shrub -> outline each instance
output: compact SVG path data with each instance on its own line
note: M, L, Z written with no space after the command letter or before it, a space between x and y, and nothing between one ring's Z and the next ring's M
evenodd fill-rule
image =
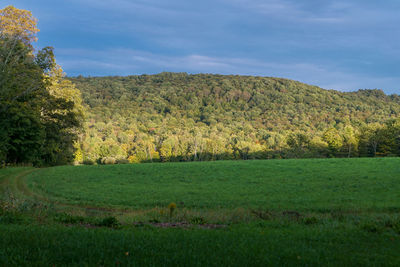
M371 221L369 222L364 222L364 223L360 225L362 229L368 232L374 233L378 233L381 232L382 229L381 228L376 222Z
M272 218L272 213L270 211L266 210L261 210L261 209L259 210L251 210L251 213L255 216L263 220L268 220Z
M116 163L119 164L128 164L131 162L127 159L117 159Z
M201 225L206 224L206 220L202 217L193 217L190 221L192 224L196 224Z
M85 159L82 163L82 164L87 165L94 165L95 162L89 159Z
M116 164L116 162L117 162L115 158L111 157L105 157L101 159L101 164L106 164L104 165L112 164Z
M135 155L132 155L128 157L129 164L130 163L140 163L140 162L139 158Z
M75 216L64 213L60 213L62 214L57 214L54 219L55 221L67 224L80 224L85 222L85 218L81 216Z
M20 224L24 222L24 219L22 215L17 213L11 212L1 212L0 215L0 224Z
M313 217L307 217L303 219L303 223L307 225L315 224L319 221L318 220L316 217L312 216Z
M103 219L95 225L105 227L115 228L119 226L120 226L120 224L116 218L112 216L110 216Z

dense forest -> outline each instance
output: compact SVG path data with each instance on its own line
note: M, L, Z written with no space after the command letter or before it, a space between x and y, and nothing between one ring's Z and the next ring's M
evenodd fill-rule
M81 77L69 78L81 92L86 109L85 131L80 136L77 145L76 161L90 164L95 163L174 161L193 161L231 159L255 159L278 158L387 156L400 154L400 123L397 119L400 113L400 97L396 95L387 95L381 90L360 90L356 92L343 92L323 89L287 79L262 77L201 74L191 75L184 73L162 73L155 75L145 75L121 77Z

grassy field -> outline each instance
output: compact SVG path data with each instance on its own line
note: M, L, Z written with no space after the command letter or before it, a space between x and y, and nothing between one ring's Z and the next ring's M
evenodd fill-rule
M259 208L277 210L322 211L335 209L348 210L375 210L400 209L400 159L395 158L367 159L325 159L303 160L235 161L153 164L105 165L91 166L65 166L47 169L32 173L26 178L30 189L43 195L50 199L67 203L137 209L146 209L154 207L166 207L170 202L183 203L188 208L210 209L223 208Z
M246 227L239 226L223 230L207 230L193 229L189 230L152 228L127 230L93 229L88 230L81 227L72 227L0 225L0 266L24 266L29 262L34 263L29 266L73 266L115 266L119 263L123 266L264 266L272 265L277 266L287 265L299 266L335 266L339 265L352 266L400 266L399 253L400 242L399 238L392 240L388 234L371 234L355 227L338 229L320 226L308 227L301 225L293 224L285 227L260 226L250 225Z
M24 168L0 169L0 266L86 265L93 266L177 266L237 266L246 264L257 266L305 265L350 266L400 266L400 158L366 158L362 159L318 159L296 160L240 161L91 166L65 166L42 169ZM173 211L167 207L172 201L178 205Z

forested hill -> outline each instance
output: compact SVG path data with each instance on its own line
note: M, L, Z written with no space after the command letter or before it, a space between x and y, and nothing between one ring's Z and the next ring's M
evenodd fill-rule
M400 111L400 97L396 95L386 95L380 90L360 90L356 92L343 92L323 89L287 79L263 77L201 74L191 75L184 73L162 73L155 75L148 75L117 77L70 78L82 92L84 101L87 106L87 130L81 145L83 159L97 160L105 157L128 158L132 161L155 160L191 160L234 157L238 158L280 156L312 153L318 156L349 153L345 134L352 134L356 140L349 155L360 155L361 151L365 153L376 153L379 148L359 147L362 140L361 132L367 128L378 128L390 119L398 118Z

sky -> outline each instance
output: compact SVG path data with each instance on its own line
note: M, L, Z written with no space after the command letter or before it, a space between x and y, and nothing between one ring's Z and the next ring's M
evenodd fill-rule
M233 74L288 78L329 89L351 91L362 89L381 89L390 94L400 94L400 0L394 0L249 0L56 0L1 0L0 8L10 5L31 11L39 21L38 26L40 30L37 47L54 46L57 60L68 76L101 76L153 74L166 71L171 72Z

